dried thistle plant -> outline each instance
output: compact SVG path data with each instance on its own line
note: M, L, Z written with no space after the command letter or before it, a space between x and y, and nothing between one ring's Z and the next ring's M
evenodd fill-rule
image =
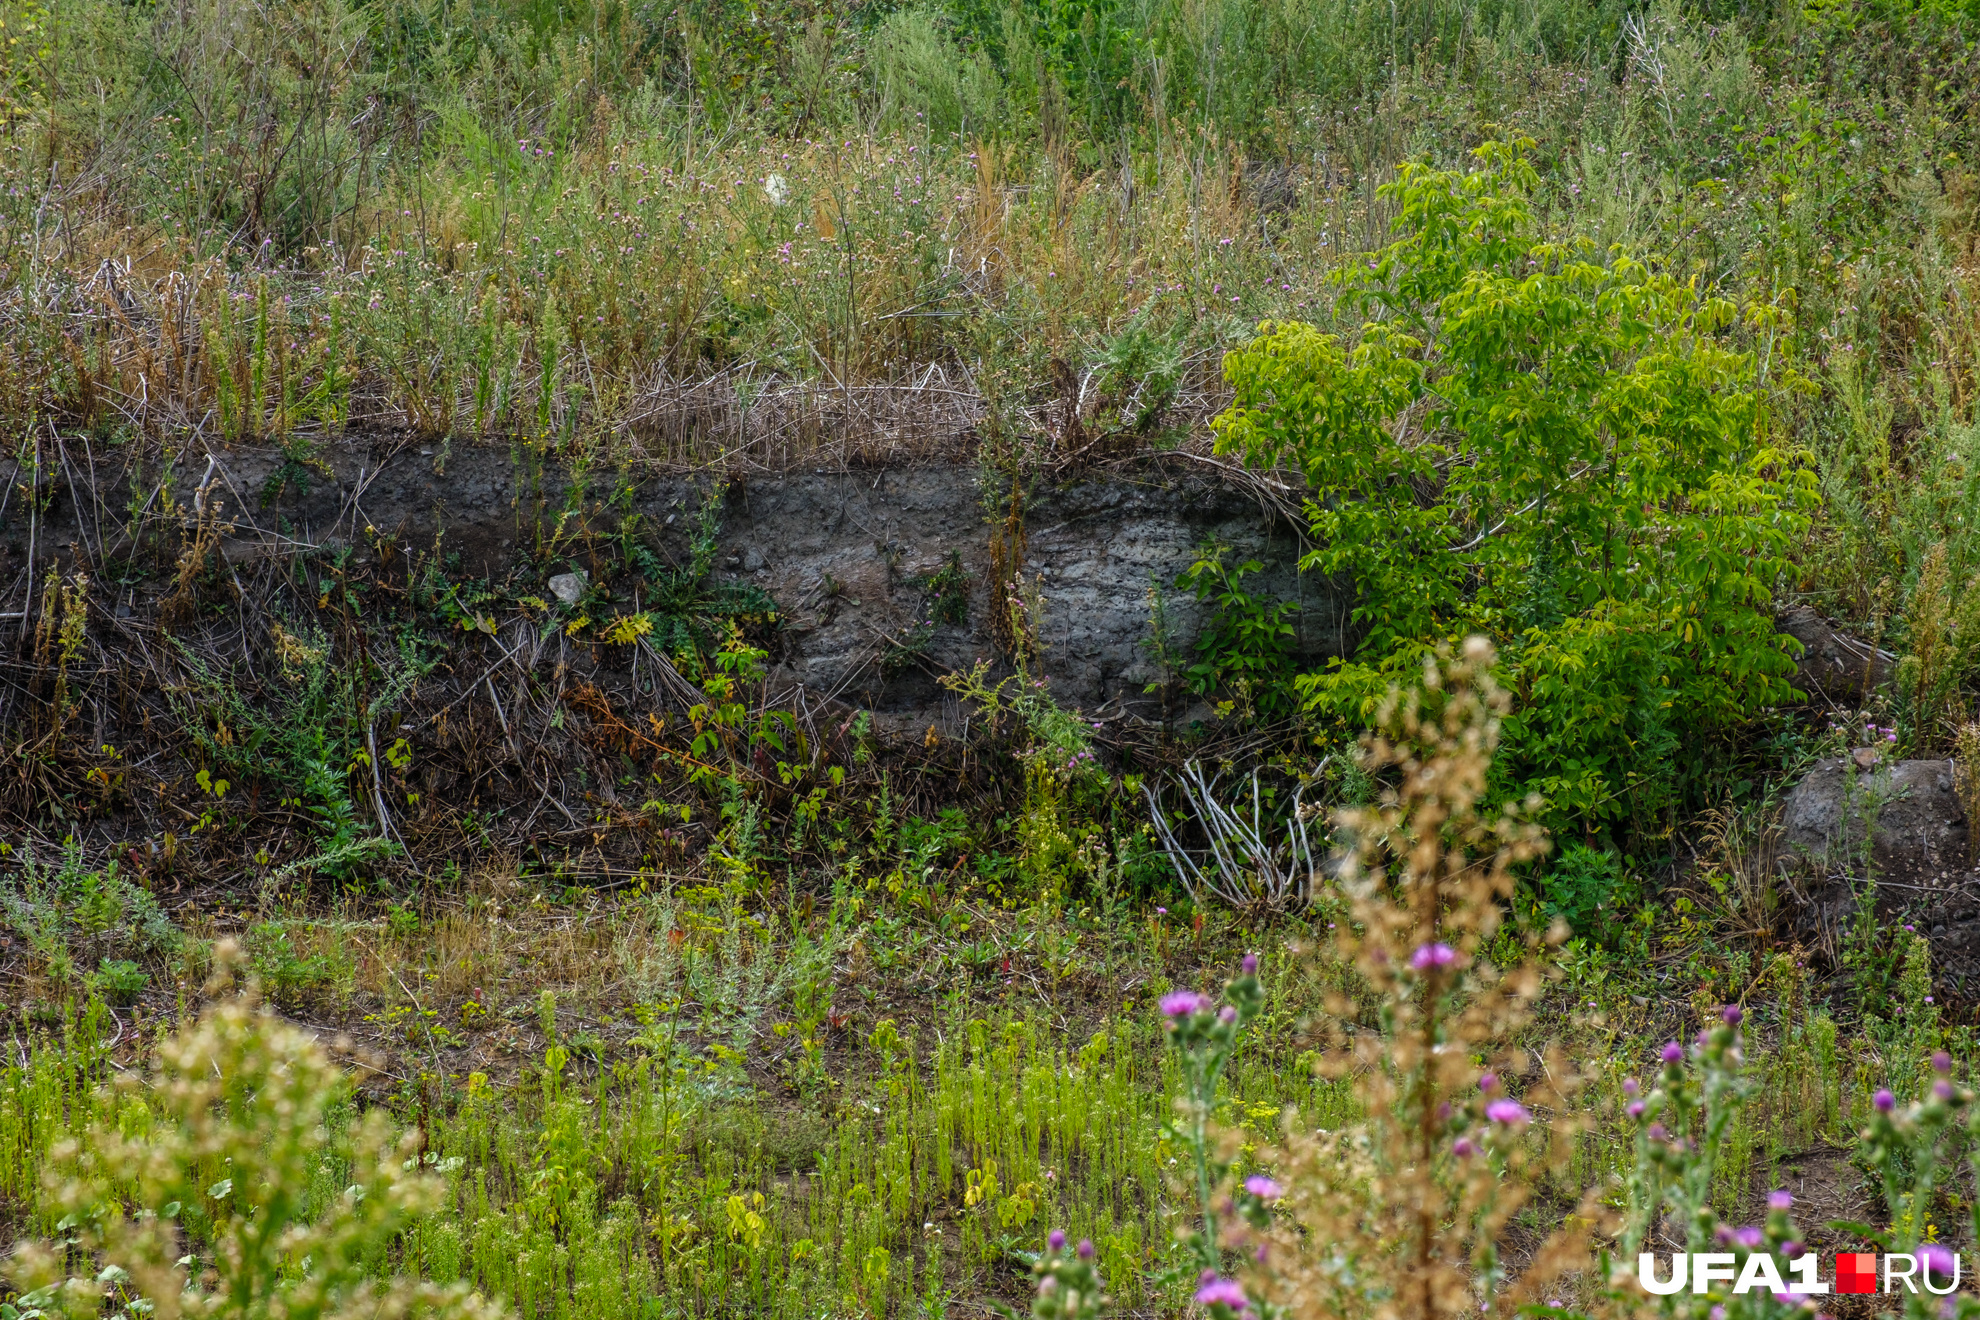
M1342 875L1353 919L1342 923L1334 953L1360 975L1374 1003L1375 1023L1348 996L1336 994L1329 1011L1341 1024L1359 1019L1380 1031L1335 1032L1326 1067L1355 1079L1364 1122L1341 1132L1295 1132L1265 1160L1283 1185L1283 1213L1274 1221L1227 1230L1227 1241L1253 1254L1247 1282L1267 1313L1362 1320L1499 1315L1541 1300L1560 1273L1590 1264L1588 1237L1601 1213L1591 1196L1511 1275L1501 1246L1511 1217L1532 1198L1538 1176L1567 1159L1578 1124L1567 1113L1575 1072L1555 1051L1531 1085L1518 1085L1532 1058L1514 1047L1544 980L1532 947L1520 966L1500 970L1484 960L1519 864L1542 854L1545 836L1513 810L1485 813L1481 804L1507 698L1492 681L1493 648L1474 637L1459 654L1428 658L1420 685L1390 696L1364 749L1364 765L1394 785L1374 807L1345 811L1337 818L1354 841Z
M1954 750L1955 788L1965 818L1969 847L1969 865L1980 860L1980 724L1970 721L1961 724L1956 733Z

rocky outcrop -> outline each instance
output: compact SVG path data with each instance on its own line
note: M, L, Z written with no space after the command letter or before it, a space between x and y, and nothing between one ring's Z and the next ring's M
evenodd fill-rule
M1789 894L1790 921L1797 939L1838 956L1867 879L1876 878L1879 919L1910 924L1929 937L1939 978L1963 1000L1980 999L1980 871L1974 867L1968 824L1957 793L1954 764L1946 759L1881 761L1866 772L1852 756L1820 761L1788 794L1780 815L1775 854L1779 874Z
M352 569L402 575L417 556L437 557L449 576L506 580L513 592L574 602L592 583L612 583L611 612L634 609L632 589L614 575L629 514L638 541L678 564L690 558L690 534L720 474L600 469L574 479L565 463L517 445L416 443L399 436L351 437L300 466L275 450L247 446L186 453L170 473L105 470L75 484L75 491L166 488L179 508L220 507L220 552L232 563L312 549L339 554ZM775 679L872 710L877 723L915 734L961 717L936 677L997 653L991 638L990 536L1007 514L1008 487L959 462L729 475L718 507L715 579L756 584L771 594L783 619L773 657ZM1150 695L1151 584L1166 589L1171 642L1187 658L1203 617L1196 600L1170 586L1208 541L1265 564L1246 589L1296 602L1299 658L1313 667L1341 651L1348 603L1319 576L1297 572L1300 545L1292 530L1237 486L1195 464L1152 457L1130 466L1034 486L1025 499L1023 576L1042 598L1042 671L1063 704L1122 713L1158 714L1162 702ZM30 543L44 572L51 556L87 562L118 542L119 507L79 520L66 482L53 488L38 527L0 510L0 580L18 579ZM961 621L929 624L928 581L955 562L967 577L968 606ZM156 583L125 593L139 616L164 588Z

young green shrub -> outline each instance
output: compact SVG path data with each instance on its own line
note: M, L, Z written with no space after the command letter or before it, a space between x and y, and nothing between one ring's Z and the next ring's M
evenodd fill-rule
M1693 283L1626 257L1601 258L1588 240L1541 241L1529 199L1540 181L1521 144L1487 143L1469 174L1408 165L1387 190L1401 236L1369 262L1341 268L1342 308L1367 318L1351 344L1306 323L1264 323L1259 337L1224 358L1235 400L1214 422L1218 449L1262 465L1297 464L1307 476L1313 545L1301 566L1354 580L1355 654L1298 682L1310 709L1344 728L1358 728L1431 649L1477 632L1501 647L1506 684L1518 693L1495 774L1507 800L1542 793L1552 820L1656 822L1676 806L1684 749L1790 694L1791 644L1776 632L1769 604L1816 496L1797 454L1772 444L1764 380L1731 339L1742 319L1758 332L1779 322L1778 311L1701 295Z
M154 1075L120 1074L117 1100L80 1132L53 1147L43 1177L46 1210L61 1214L54 1239L20 1242L6 1271L22 1316L95 1315L106 1302L121 1314L173 1320L180 1316L264 1316L295 1320L336 1315L486 1317L496 1310L467 1290L376 1277L386 1249L417 1217L438 1208L445 1191L437 1178L418 1172L418 1132L394 1139L387 1115L378 1111L345 1126L332 1117L347 1091L343 1075L310 1035L263 1013L246 993L222 1001L157 1047ZM324 1198L315 1191L327 1169L345 1189ZM85 1277L67 1273L78 1258L92 1262Z

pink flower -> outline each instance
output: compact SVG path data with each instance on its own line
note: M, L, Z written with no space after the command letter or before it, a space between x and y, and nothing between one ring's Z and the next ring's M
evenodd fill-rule
M1166 1016L1176 1019L1187 1017L1208 1008L1209 1004L1208 998L1193 991L1183 990L1164 995L1158 1002L1159 1009Z
M1770 1193L1768 1199L1769 1208L1778 1211L1788 1211L1793 1205L1793 1195L1785 1189L1777 1189Z
M1873 1096L1873 1105L1879 1112L1889 1113L1895 1108L1895 1096L1887 1089L1879 1089Z
M1492 1101L1486 1108L1486 1115L1491 1121L1510 1125L1525 1123L1530 1117L1528 1111L1515 1100L1506 1099Z
M1284 1194L1280 1184L1268 1176L1260 1174L1247 1178L1244 1185L1247 1191L1265 1200L1276 1200Z
M1683 1057L1683 1049L1675 1040L1666 1043L1661 1052L1662 1059L1667 1063L1679 1063Z
M1456 953L1449 945L1440 942L1425 944L1416 949L1411 958L1411 968L1420 972L1435 967L1449 966L1455 961Z
M1221 1304L1240 1311L1249 1305L1249 1300L1240 1284L1233 1280L1213 1277L1201 1285L1195 1297L1198 1303L1207 1306Z

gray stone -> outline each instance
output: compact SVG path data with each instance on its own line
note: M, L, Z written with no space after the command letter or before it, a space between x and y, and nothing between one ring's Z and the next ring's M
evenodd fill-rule
M1956 792L1954 763L1944 759L1880 761L1866 773L1852 756L1823 759L1788 793L1780 812L1774 850L1776 871L1786 891L1789 926L1797 939L1838 961L1864 885L1871 876L1877 881L1877 912L1882 923L1907 922L1929 938L1937 977L1964 1000L1980 997L1980 871L1973 866L1968 823Z
M588 585L588 574L582 571L555 575L548 580L549 590L561 601L567 604L574 603L582 597Z
M1793 685L1813 699L1858 706L1890 680L1894 669L1895 657L1837 629L1835 625L1804 605L1785 609L1777 619L1777 628L1802 644L1803 651L1797 662Z

